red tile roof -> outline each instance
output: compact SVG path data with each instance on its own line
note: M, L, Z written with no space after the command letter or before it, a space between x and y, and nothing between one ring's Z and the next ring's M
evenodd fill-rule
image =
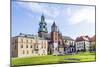
M81 37L77 37L75 41L77 42L82 41L90 41L90 37L88 36L79 36Z
M95 36L91 37L90 41L96 41L96 35L93 35Z

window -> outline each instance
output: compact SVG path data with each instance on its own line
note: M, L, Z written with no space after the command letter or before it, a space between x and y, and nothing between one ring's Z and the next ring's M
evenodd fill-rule
M46 42L44 45L44 48L46 48Z
M57 40L57 37L55 37L55 40Z
M45 26L42 27L45 28Z
M17 43L18 42L16 38L15 43Z
M84 44L85 46L85 41Z
M29 54L29 51L27 49L27 54Z
M28 39L26 42L28 43Z
M26 45L26 48L28 48L28 45Z
M16 45L14 47L16 50Z
M54 49L57 50L57 48Z
M25 51L23 49L23 54L25 54Z
M67 39L66 41L65 39L65 43L68 43Z
M21 39L21 42L23 42L23 39Z
M32 39L31 42L32 44Z
M21 45L21 48L23 48L23 45Z
M38 51L34 52L37 54L38 54Z
M43 48L43 43L42 46L41 48Z
M32 50L32 53L34 53L34 50Z
M43 50L43 53L45 53L45 50Z
M32 48L32 45L29 47Z
M38 45L36 45L37 50L38 49Z

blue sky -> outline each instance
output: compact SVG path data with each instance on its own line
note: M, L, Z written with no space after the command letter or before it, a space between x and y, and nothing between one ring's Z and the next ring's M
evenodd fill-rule
M90 37L94 35L95 35L95 7L91 6L86 6L72 5L58 4L44 3L40 3L28 2L24 2L12 1L12 36L15 36L19 34L20 33L33 34L37 34L39 26L39 24L41 17L42 13L44 14L46 22L47 22L48 31L50 32L51 30L51 26L54 21L55 21L56 24L59 28L62 33L62 35L69 36L75 39L78 36L85 35L89 35Z

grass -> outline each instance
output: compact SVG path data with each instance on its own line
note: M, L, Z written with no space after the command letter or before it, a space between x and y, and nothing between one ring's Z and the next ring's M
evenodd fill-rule
M90 62L95 61L95 53L90 53L86 52L88 53L80 53L75 55L71 55L59 56L51 56L53 55L41 56L32 57L18 58L12 58L12 64L11 62L12 66L17 66L30 65L38 65L51 64L65 63L69 63L82 62Z

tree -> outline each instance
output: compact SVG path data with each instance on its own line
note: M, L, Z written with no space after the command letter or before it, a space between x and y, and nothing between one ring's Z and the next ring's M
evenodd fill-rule
M85 48L86 45L84 41L84 52L86 52L86 46Z

